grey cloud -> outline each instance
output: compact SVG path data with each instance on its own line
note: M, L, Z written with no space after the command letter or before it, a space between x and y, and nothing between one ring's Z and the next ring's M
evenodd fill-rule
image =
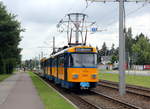
M94 35L96 36L90 39L88 43L90 43L100 45L105 41L106 41L106 39L109 44L113 43L113 42L117 44L118 40L116 42L118 32L116 24L118 20L118 5L117 3L113 4L109 3L93 3L86 9L85 10L86 5L85 0L2 0L7 7L9 11L13 13L18 15L18 19L21 21L23 29L24 28L26 28L26 32L21 34L24 36L24 37L20 45L21 47L25 48L23 52L22 52L24 60L25 59L38 55L39 51L34 49L38 46L41 46L45 40L47 40L46 36L47 38L48 36L50 40L55 34L54 31L55 26L62 17L66 14L70 12L80 12L84 10L84 13L88 14L90 22L91 21L96 21L100 27L105 29L105 28L109 27L108 31L97 34ZM145 13L149 13L150 8L148 7L144 7L133 14L127 17L128 18L129 18L141 15ZM128 4L130 5L126 5L126 11L127 13L132 11L136 9L142 5L140 4ZM65 36L66 35L62 35L61 38L57 37L57 42L59 42L63 40ZM103 36L99 38L97 42L97 36ZM110 25L111 22L114 25ZM27 49L29 48L35 48L33 49Z

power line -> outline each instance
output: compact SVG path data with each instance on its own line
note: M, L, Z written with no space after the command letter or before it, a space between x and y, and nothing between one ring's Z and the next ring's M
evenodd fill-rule
M80 12L82 13L86 11L92 4L94 2L90 2L90 5L87 0L86 1L86 7Z
M125 15L126 17L135 13L141 9L149 5L146 5L149 3L143 3L142 6L141 6L136 9L132 11L131 11ZM108 26L114 24L117 20L116 18L115 20L114 20L111 22L105 25Z
M129 14L128 12L126 16L128 16L135 13L136 12L145 7L149 5L146 5L149 3L143 3L142 6L141 6L134 10L129 12Z

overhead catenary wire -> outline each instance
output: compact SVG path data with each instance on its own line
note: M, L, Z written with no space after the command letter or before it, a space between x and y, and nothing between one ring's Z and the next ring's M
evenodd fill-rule
M82 13L86 11L92 4L94 2L90 2L90 5L87 0L86 1L86 7L80 12Z
M131 15L135 13L141 9L149 5L146 5L149 3L143 3L141 6L132 11L130 11L129 14L128 12L126 16L127 16Z
M124 15L124 27L124 29L126 25L125 24L126 24L125 19L125 17L137 12L139 10L146 6L146 2L145 4L141 4L143 5L134 10ZM80 12L85 12L92 4L93 2L88 3L87 1L86 7ZM109 25L107 26L114 24L115 23L117 19L112 22L106 25ZM59 36L63 33L59 33L60 34L55 36L57 37ZM62 18L65 18L66 14L65 16ZM70 10L70 9L69 8L69 10Z
M139 7L127 13L125 13L124 18L126 18L126 17L131 15L135 13L145 7L149 5L146 5L149 3L143 3L142 6ZM116 19L111 22L105 25L108 26L109 26L117 22L117 19ZM124 21L124 23L125 23L125 22Z
M72 11L72 7L74 6L75 0L74 0L71 5L70 8L68 8L66 13L68 13ZM62 33L61 33L56 30L55 34L54 32L53 34L55 37L59 37ZM66 16L67 15L64 15L61 20L63 20ZM46 39L46 41L47 41L47 40Z

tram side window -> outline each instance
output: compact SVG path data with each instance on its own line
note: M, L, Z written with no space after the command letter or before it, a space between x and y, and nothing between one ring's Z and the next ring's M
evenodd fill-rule
M53 60L53 66L56 67L57 65L57 60L56 56Z
M43 62L40 62L40 65L42 69L43 67Z
M48 65L48 61L46 59L46 68Z
M69 54L64 54L64 67L68 67L69 65Z
M73 59L72 55L69 55L69 67L71 67L75 64L73 64Z
M60 55L58 58L58 68L60 65Z
M49 67L53 66L52 65L52 59L49 59Z
M46 61L44 61L44 67L46 67Z
M60 67L64 66L64 56L62 55L60 56L59 57L59 63L58 61L59 66L62 66Z
M47 61L45 61L45 67L47 67Z
M46 68L47 66L47 59L46 61Z
M52 59L52 67L54 67L54 59Z
M55 65L55 59L53 59L52 64L53 68Z
M48 59L48 67L50 67L50 59Z
M41 65L42 69L44 66L44 62L42 62Z
M48 60L46 60L46 68L48 65Z
M49 60L47 60L47 68L49 65Z

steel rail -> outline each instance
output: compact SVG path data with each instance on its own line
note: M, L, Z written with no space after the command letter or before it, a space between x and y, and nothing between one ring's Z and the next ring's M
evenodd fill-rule
M150 90L146 88L142 87L141 88L137 86L131 86L127 85L126 88L127 86L126 92L129 93L135 94L141 96L148 98L150 98L150 93L149 95L150 91ZM114 82L107 81L103 80L104 81L101 81L97 84L100 86L102 86L112 88L118 90L118 85L117 87L118 84Z
M140 107L136 106L129 103L124 102L120 100L106 95L98 92L94 90L90 90L92 91L92 93L98 94L96 95L102 96L112 101L113 102L115 102L122 106L123 106L130 109L143 109Z

